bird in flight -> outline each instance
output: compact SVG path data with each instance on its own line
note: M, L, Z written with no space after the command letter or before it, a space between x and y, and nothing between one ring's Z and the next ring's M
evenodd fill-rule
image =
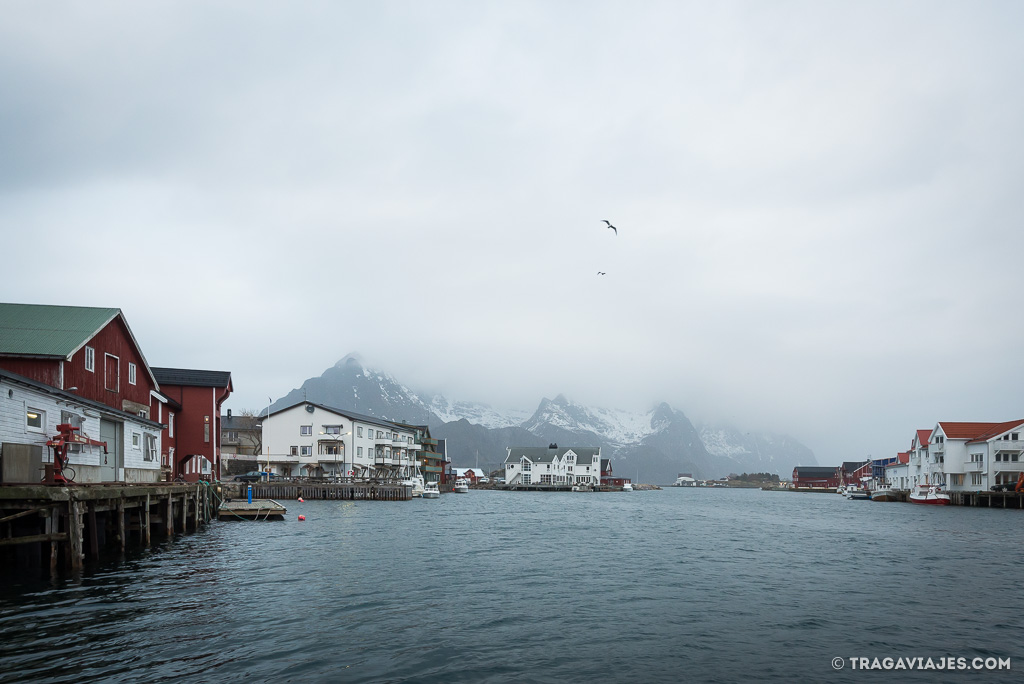
M608 228L612 229L615 233L617 236L617 228L613 225L607 220L603 220L607 225Z
M598 275L604 275L607 273L598 271L597 274Z

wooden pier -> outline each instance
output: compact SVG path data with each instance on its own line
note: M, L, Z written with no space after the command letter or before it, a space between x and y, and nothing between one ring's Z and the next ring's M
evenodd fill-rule
M997 491L947 491L943 493L949 494L952 505L1013 509L1024 509L1024 493Z
M124 552L129 543L149 547L154 538L195 531L212 518L216 494L207 483L169 483L135 484L111 483L90 485L0 485L0 569L39 570L55 575L62 569L75 571L81 569L87 559L96 560L106 551Z
M365 500L388 501L408 501L412 499L412 486L393 483L358 482L348 483L273 482L272 482L252 483L252 499L296 500L301 497L310 500ZM248 500L248 483L226 483L221 485L223 490L222 496L226 499L235 499Z

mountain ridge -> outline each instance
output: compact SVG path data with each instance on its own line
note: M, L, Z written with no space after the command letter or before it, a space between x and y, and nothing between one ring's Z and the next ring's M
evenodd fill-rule
M795 465L816 465L812 451L790 436L771 433L744 432L730 425L701 423L696 426L680 411L663 402L642 413L582 405L559 393L554 399L542 398L534 412L497 410L483 403L452 400L440 394L421 395L385 372L365 367L360 356L355 353L345 356L319 376L310 378L270 405L272 411L306 400L387 420L429 426L434 437L447 440L449 456L455 466L498 468L510 446L545 446L550 443L573 444L602 447L602 457L611 459L614 472L621 476L662 484L671 483L681 471L702 478L715 478L742 472L770 472L788 477Z

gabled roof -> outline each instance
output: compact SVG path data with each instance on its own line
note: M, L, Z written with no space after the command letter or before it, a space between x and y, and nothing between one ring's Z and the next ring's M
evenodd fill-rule
M920 429L916 431L917 441L919 446L926 446L929 444L932 430L928 429Z
M946 438L956 440L985 441L1001 433L1024 424L1024 420L1018 420L1001 423L959 422L941 422L937 423L937 429L941 429Z
M987 441L996 437L1004 433L1020 427L1024 426L1024 420L1016 420L994 424L991 429L979 435L972 441L977 442Z
M0 356L70 360L73 355L116 318L120 319L154 386L159 386L150 366L128 323L120 309L112 308L0 303Z
M796 466L793 471L798 475L807 477L820 476L833 476L837 474L838 468L834 467L810 466Z
M595 455L599 455L600 447L560 447L556 448L544 447L511 447L504 463L517 462L524 456L533 463L551 463L556 457L561 458L570 450L576 455L579 462L587 463L592 462Z
M398 423L384 419L366 415L347 410L329 406L312 401L304 400L295 403L289 406L271 411L269 415L274 415L288 411L300 406L311 405L321 409L347 418L353 421L357 421L371 424L391 429L396 428L413 431L418 427L403 423ZM261 421L267 418L267 414L263 413L259 417ZM438 440L440 445L441 440Z
M122 313L118 308L106 308L0 303L0 355L6 355L68 359L111 321Z
M213 387L222 388L231 386L231 373L227 371L195 370L191 369L181 369L161 367L152 367L152 371L159 384L163 385Z

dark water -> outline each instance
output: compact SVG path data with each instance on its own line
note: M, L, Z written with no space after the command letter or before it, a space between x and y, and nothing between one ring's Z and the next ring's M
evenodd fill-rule
M289 502L289 519L280 523L224 522L58 583L7 581L0 590L0 682L175 681L264 682L460 682L1019 681L1024 660L1024 512L848 501L836 495L675 488L629 494L539 494L478 491L410 502ZM864 671L832 669L833 657L945 658L1008 657L1016 671Z

